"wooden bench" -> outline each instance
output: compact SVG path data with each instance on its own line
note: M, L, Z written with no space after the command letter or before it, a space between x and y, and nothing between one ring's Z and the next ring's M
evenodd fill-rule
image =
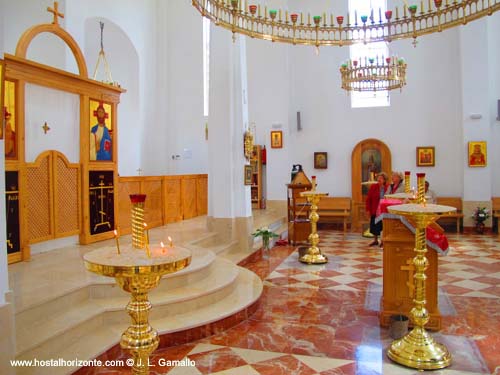
M347 197L322 197L318 204L318 208L319 222L322 223L334 221L341 221L343 224L343 232L346 233L347 229L347 225L350 221L351 215L351 198Z
M457 233L460 233L460 229L462 222L464 216L462 210L462 198L458 197L437 197L437 205L443 205L455 207L457 210L453 213L445 215L438 219L439 223L454 221L456 222Z
M492 209L491 214L492 212L492 218L493 222L496 222L498 234L500 235L499 221L500 215L500 197L492 197Z

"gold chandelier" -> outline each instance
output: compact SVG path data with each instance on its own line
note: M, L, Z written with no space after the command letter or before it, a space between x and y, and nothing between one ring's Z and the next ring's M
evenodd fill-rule
M312 16L308 13L306 18L303 13L290 13L286 11L272 9L268 10L267 6L249 5L241 0L192 0L193 6L204 16L210 19L217 25L232 31L233 36L237 33L261 39L292 44L323 46L338 46L381 41L390 42L397 39L416 38L423 35L441 31L473 21L500 10L500 0L433 0L433 6L429 0L426 5L420 0L420 7L414 5L402 7L402 15L397 6L394 13L389 9L382 14L381 8L376 12L372 9L370 14L358 16L356 11L353 16L348 13L346 18L341 15L325 14Z
M399 88L401 90L406 83L406 69L407 65L404 60L395 56L379 59L378 55L377 58L365 58L363 63L361 58L358 60L349 60L341 65L340 70L342 82L342 88L348 91L357 91L361 92L368 91L374 91L391 90Z

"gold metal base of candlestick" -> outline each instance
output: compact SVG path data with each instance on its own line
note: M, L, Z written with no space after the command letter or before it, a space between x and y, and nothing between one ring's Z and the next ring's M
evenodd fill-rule
M367 229L363 232L362 236L366 238L373 238L374 236L370 231L369 227L368 229Z
M394 341L388 350L387 354L390 359L402 365L420 370L432 370L441 369L447 367L451 364L451 355L445 346L436 342L428 332L422 327L415 327L411 332L401 339Z
M310 264L323 264L328 262L328 258L320 252L319 248L315 246L310 246L303 255L299 257L299 261L303 263Z

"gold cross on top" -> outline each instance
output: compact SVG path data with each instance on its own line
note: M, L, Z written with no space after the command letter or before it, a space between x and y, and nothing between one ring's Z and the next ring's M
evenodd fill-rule
M56 0L54 3L54 8L47 7L47 11L51 13L53 13L53 17L54 17L52 24L54 24L58 25L58 17L64 18L64 14L63 13L59 13L58 8L58 3Z

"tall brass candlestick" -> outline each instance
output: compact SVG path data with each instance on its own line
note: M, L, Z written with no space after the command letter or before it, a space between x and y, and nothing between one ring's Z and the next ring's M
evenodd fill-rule
M145 194L131 194L130 197L132 205L131 219L132 221L132 246L137 249L144 249L144 207L146 196Z
M417 173L417 204L421 204L425 205L425 173Z
M304 263L311 264L320 264L327 263L328 261L327 257L322 254L318 246L319 240L319 236L317 232L317 223L319 219L319 216L317 212L318 207L317 205L321 197L329 195L325 193L320 193L316 191L316 177L312 175L312 190L299 193L301 196L306 197L307 201L311 204L309 217L311 224L311 233L308 238L311 246L307 250L304 255L299 258L299 261Z
M425 330L425 326L429 320L429 313L425 307L426 301L426 278L425 271L428 266L428 260L425 255L427 251L426 244L426 227L442 215L455 211L454 207L430 204L431 205L417 204L405 204L401 205L389 206L388 211L393 214L401 215L410 219L416 225L415 234L415 251L416 255L413 259L413 265L415 269L414 280L415 289L414 300L414 306L409 313L414 326L413 330L400 339L393 341L387 352L388 358L402 365L420 370L432 370L448 367L451 363L451 355L445 346L434 341L431 335ZM420 197L421 191L425 192L425 174L418 174L418 191Z
M410 186L410 171L405 171L404 174L404 182L405 192L406 194L410 194L411 187Z

